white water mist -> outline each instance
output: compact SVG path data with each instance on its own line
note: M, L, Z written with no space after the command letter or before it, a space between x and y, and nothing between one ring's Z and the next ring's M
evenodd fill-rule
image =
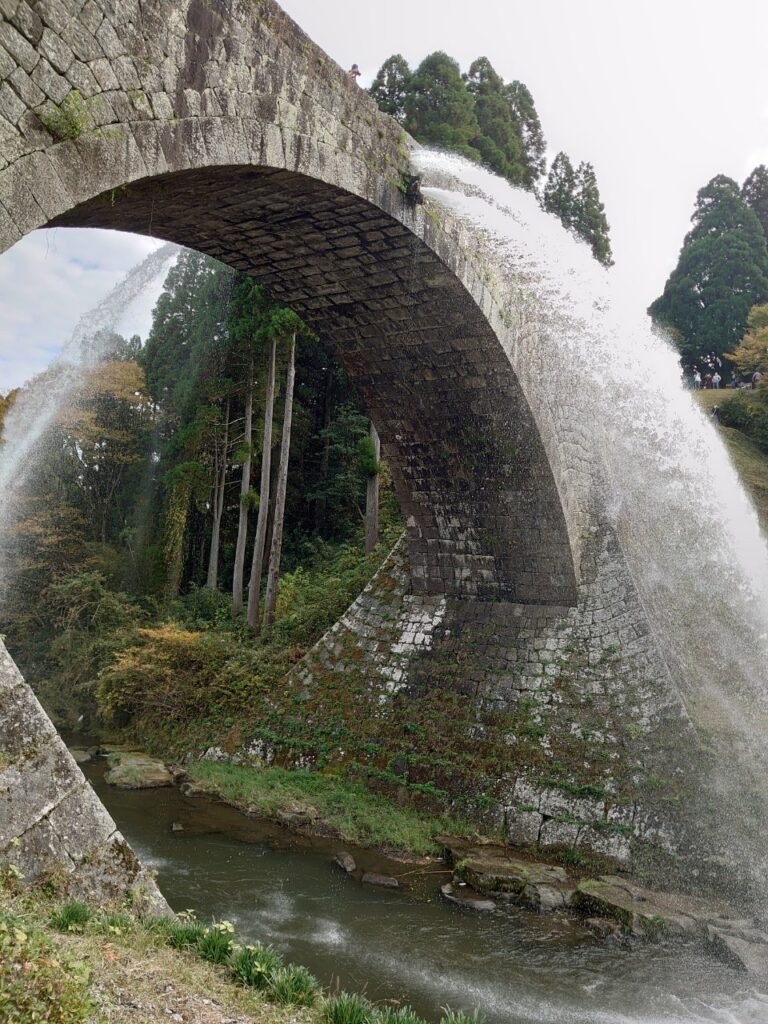
M166 242L129 271L125 276L95 307L81 318L52 367L54 372L40 375L22 389L5 419L0 450L0 531L6 532L17 515L17 500L35 463L35 455L64 406L76 395L84 380L85 373L102 355L100 348L133 303L160 274L164 274L181 249L176 245ZM0 585L7 585L7 566L1 566Z

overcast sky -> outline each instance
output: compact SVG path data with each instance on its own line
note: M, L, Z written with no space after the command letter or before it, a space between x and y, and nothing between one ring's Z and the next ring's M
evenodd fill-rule
M575 162L593 162L608 215L617 269L631 280L633 295L640 310L656 297L676 260L697 190L717 172L742 180L757 163L768 162L768 0L538 0L471 0L395 0L374 4L359 0L284 0L283 7L341 65L360 64L365 87L386 57L400 51L414 67L428 52L441 48L459 60L463 71L480 54L488 57L505 80L520 79L532 90L552 156L563 148ZM59 229L29 236L0 258L0 393L20 383L47 364L78 319L153 246L149 240L111 233ZM122 327L146 334L151 296Z

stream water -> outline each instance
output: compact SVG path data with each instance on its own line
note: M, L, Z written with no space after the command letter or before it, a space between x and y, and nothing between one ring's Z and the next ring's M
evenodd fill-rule
M768 1019L768 990L755 988L748 977L697 951L653 945L625 949L605 946L567 917L538 915L513 909L483 915L446 905L437 891L446 874L422 875L408 891L378 890L348 878L331 862L339 844L329 840L307 840L265 823L254 822L228 807L203 799L186 797L176 788L141 791L116 790L103 782L103 761L83 766L96 791L139 856L158 872L158 883L174 910L193 908L199 916L231 920L242 937L276 944L289 959L307 965L325 985L366 992L373 1000L395 999L409 1003L429 1020L438 1020L442 1005L469 1011L479 1006L491 1024L693 1024L764 1024ZM409 866L383 865L361 851L352 851L361 866L404 872Z

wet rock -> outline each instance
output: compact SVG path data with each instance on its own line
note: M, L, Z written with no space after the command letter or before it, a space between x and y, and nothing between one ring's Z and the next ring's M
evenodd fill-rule
M357 867L355 860L348 852L339 852L334 858L334 863L340 867L347 875L351 875L356 871Z
M618 921L624 933L638 938L653 939L672 937L705 938L708 923L715 919L727 917L728 911L725 905L714 900L650 891L618 876L602 876L580 882L571 902L574 907L591 916L608 916Z
M714 924L710 924L707 929L707 938L714 952L726 961L752 974L763 977L768 977L768 934L752 926L751 922L720 920Z
M183 795L188 797L192 797L210 795L210 792L204 784L190 780L185 782L180 786L180 790Z
M318 816L318 812L313 808L309 808L299 804L294 804L277 810L275 816L278 822L287 827L300 827L312 824Z
M132 789L157 788L172 785L172 776L162 762L144 753L138 752L120 751L109 754L107 758L108 769L104 776L106 782L119 788Z
M619 942L622 938L622 933L620 924L614 919L606 917L592 917L586 919L584 922L585 927L597 937L608 942Z
M69 752L75 760L77 764L84 764L93 760L93 751L74 747L69 749Z
M451 883L446 883L440 887L441 895L449 902L462 908L482 912L491 912L497 909L496 903L491 900L478 898L469 887L463 889L455 886Z
M514 857L509 849L499 844L475 845L463 840L443 840L449 859L459 877L467 882L480 893L499 899L516 903L541 912L548 912L565 909L569 904L576 887L561 866Z
M388 888L399 888L399 881L392 876L371 872L367 872L362 875L361 881L365 884Z

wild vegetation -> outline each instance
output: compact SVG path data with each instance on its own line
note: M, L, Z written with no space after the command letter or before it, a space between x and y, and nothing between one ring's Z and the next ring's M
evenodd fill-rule
M11 528L4 534L2 555L8 587L4 610L9 645L32 683L59 721L163 731L182 737L187 723L209 738L230 726L254 694L274 684L358 594L402 528L387 469L378 464L368 418L346 375L295 314L275 303L252 281L199 254L184 251L169 272L146 344L106 333L92 340L81 386L67 399L37 454ZM62 370L53 368L36 385L54 387ZM17 396L3 398L0 415L6 416Z
M609 227L592 164L583 161L575 169L566 152L557 153L547 175L545 138L530 90L521 81L505 82L486 57L477 58L463 75L457 62L443 51L429 54L413 72L400 53L387 58L377 73L369 91L383 111L396 118L413 137L425 144L455 152L479 162L515 185L537 194L544 209L558 217L566 228L588 243L596 259L608 267L612 262Z
M12 879L0 879L0 1016L8 1024L87 1024L106 1019L121 1024L136 1019L137 1007L145 1024L160 1024L176 1014L210 1024L224 1018L263 1024L303 1021L307 1024L426 1024L409 1006L378 1005L357 993L324 991L306 967L286 962L278 948L238 936L232 923L225 921L199 922L191 911L176 917L144 917L125 905L96 909L79 902L61 902L53 878L44 888L20 893ZM480 1014L468 1015L445 1009L440 1024L483 1024Z

